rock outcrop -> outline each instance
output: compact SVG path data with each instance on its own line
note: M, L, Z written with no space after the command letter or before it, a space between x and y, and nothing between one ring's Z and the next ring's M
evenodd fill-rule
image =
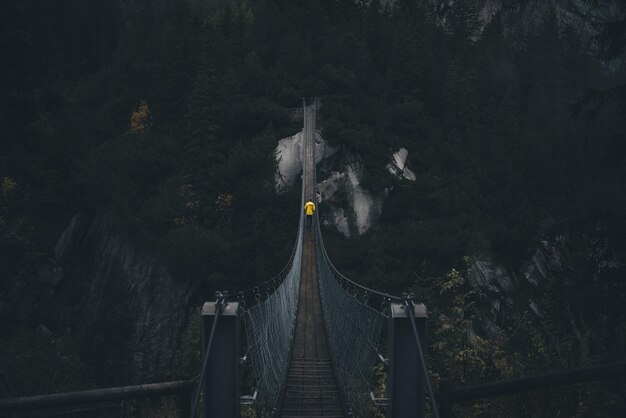
M621 43L624 36L619 34L617 28L626 24L626 7L623 1L617 0L599 0L593 1L573 0L532 0L528 1L512 0L478 0L478 16L480 23L480 31L497 16L502 22L502 27L505 32L510 32L519 28L532 31L536 30L538 25L549 13L554 13L561 31L573 34L583 50L602 58L616 42L621 42L615 36L622 36ZM442 26L446 27L449 14L460 1L451 0L428 0L431 6L436 12ZM626 53L624 49L615 53L608 65L608 70L614 70L622 66Z
M57 241L50 258L36 269L36 274L13 294L14 304L11 312L3 312L27 325L32 322L37 334L51 340L60 336L71 339L79 348L80 356L94 371L95 383L99 385L129 384L192 377L197 370L199 343L199 307L201 298L194 294L196 284L177 281L169 273L155 252L138 248L111 216L100 215L93 217L77 213L71 220Z
M590 317L598 318L604 316L619 320L616 316L600 311L596 312L597 296L590 291L595 288L604 291L616 277L621 277L626 271L626 261L615 251L606 231L593 230L584 232L574 231L554 235L539 242L531 256L516 266L504 266L489 256L474 257L468 267L468 279L486 294L490 306L486 309L479 309L478 315L484 331L493 337L499 330L500 319L514 312L530 312L540 322L557 323L570 329L571 334L576 336L581 347L586 347L591 343L588 339L591 334L592 321ZM588 361L588 349L581 349L581 362ZM606 301L607 306L612 306L612 302Z
M317 133L316 140L316 161L319 167L318 172L318 200L328 206L321 221L327 225L332 225L340 232L347 237L363 234L369 230L381 215L385 197L385 193L376 195L363 186L362 181L365 169L360 158L346 153L339 149L330 145ZM280 140L276 149L278 168L275 181L277 190L293 185L301 172L301 147L302 141L301 132L291 137L285 138ZM415 174L407 165L408 151L401 147L398 151L391 153L387 169L398 181L415 181Z

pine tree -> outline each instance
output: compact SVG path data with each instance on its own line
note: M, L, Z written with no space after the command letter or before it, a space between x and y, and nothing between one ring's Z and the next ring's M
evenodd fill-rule
M224 157L223 146L220 145L215 135L217 131L217 108L219 104L217 82L212 66L206 52L203 52L200 56L191 92L187 100L187 112L185 118L188 142L188 153L192 155L202 150L201 154L208 153L207 156L212 159L221 159Z
M186 1L174 1L165 8L163 18L162 50L158 68L158 82L155 96L158 106L155 107L155 111L159 116L162 130L178 131L181 127L179 123L184 114L185 106L185 94L190 88L190 81L193 77L193 58L197 51L196 36L194 32L197 28L193 23Z
M447 30L451 33L451 46L453 51L458 53L466 48L477 40L480 35L479 7L478 0L462 0L455 1L448 11L445 18Z

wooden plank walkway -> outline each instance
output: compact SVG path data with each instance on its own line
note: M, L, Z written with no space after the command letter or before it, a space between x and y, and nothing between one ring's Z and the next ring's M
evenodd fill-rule
M293 349L287 382L285 398L281 418L308 417L344 418L344 414L339 397L339 393L330 361L321 309L317 277L314 226L307 228L305 223L301 277L299 293L299 303ZM305 198L315 200L315 195L313 150L315 127L315 111L312 106L305 109L304 143L306 148L305 159L305 166L307 182L305 186Z

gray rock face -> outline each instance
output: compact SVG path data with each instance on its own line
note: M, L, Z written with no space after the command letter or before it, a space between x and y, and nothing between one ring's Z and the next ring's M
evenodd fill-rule
M468 279L488 295L490 308L485 311L478 312L484 331L493 336L499 329L496 324L498 316L505 315L507 310L514 309L518 311L528 310L538 318L543 318L551 310L555 300L561 298L560 289L573 288L581 283L597 281L602 274L618 271L623 271L626 267L626 261L612 251L610 242L604 238L595 238L586 235L578 236L575 240L565 235L557 235L550 239L545 239L539 242L532 256L517 266L505 266L496 262L491 256L482 256L474 258L468 268Z
M506 295L510 295L515 292L515 287L511 278L504 267L495 263L491 260L487 258L484 259L478 258L474 260L472 267L471 265L469 278L478 286L494 292Z
M279 191L285 187L292 186L299 177L298 175L302 172L302 168L303 136L301 131L295 135L290 137L284 138L279 141L275 151L278 164L278 169L275 180L276 187ZM316 132L315 151L316 163L319 163L335 154L337 150L331 146Z
M407 166L408 152L405 148L401 148L397 151L392 154L392 160L387 166L387 168L391 174L395 175L399 179L404 179L410 181L415 181L416 177L413 171Z
M71 328L90 361L104 368L119 365L128 368L131 382L157 381L170 378L189 377L197 367L196 360L199 347L198 334L198 312L192 301L194 288L192 284L175 282L155 254L140 250L133 246L105 216L89 219L81 215L76 215L58 240L55 250L55 264L52 270L62 271L65 278L56 289L60 312L57 325L59 329Z
M321 202L325 202L329 205L330 213L325 222L334 224L337 229L347 237L354 234L359 235L365 233L379 217L382 210L383 198L374 196L359 183L363 173L361 166L358 162L343 166L344 172L331 171L327 179L318 184Z
M52 339L53 335L53 334L45 325L41 324L40 324L36 331L36 334L40 337L46 340Z
M319 201L329 206L322 221L325 225L333 225L336 229L347 237L364 234L373 226L382 213L385 195L374 195L361 184L365 169L360 158L353 155L349 155L330 145L318 134L316 138L316 161L319 166L318 183ZM275 180L277 191L293 185L301 172L302 135L299 133L291 137L281 139L278 144L276 150L278 169ZM401 148L395 152L390 152L390 161L386 167L399 181L416 181L415 173L407 166L408 150Z
M350 237L350 221L342 206L343 202L340 196L345 189L347 180L345 173L331 172L329 176L318 184L319 201L327 202L329 206L329 214L327 219L323 220L326 224L332 224L346 237Z
M481 30L499 13L503 23L503 29L507 32L520 27L526 29L535 30L540 22L550 13L554 13L562 31L568 31L574 34L584 50L596 55L602 53L602 46L598 41L606 29L613 25L626 24L626 4L621 0L531 0L527 1L515 0L480 0L478 4L479 8L479 19L481 23ZM428 0L431 6L437 11L441 24L445 27L447 23L447 14L460 2L457 0ZM609 63L609 69L614 69L622 64L626 51L622 51L621 55Z

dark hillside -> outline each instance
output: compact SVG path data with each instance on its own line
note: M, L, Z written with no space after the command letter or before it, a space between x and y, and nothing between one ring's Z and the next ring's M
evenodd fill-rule
M319 96L321 135L343 153L359 156L365 168L364 187L386 198L379 222L367 234L347 239L330 229L324 231L329 252L341 272L363 283L395 294L412 288L433 312L433 373L451 375L459 385L623 359L626 348L624 268L626 261L626 75L621 64L624 21L612 22L597 39L600 50L588 50L581 37L553 11L529 24L514 24L516 13L502 9L485 27L477 1L460 2L444 12L425 1L398 0L392 6L348 0L114 1L2 0L0 11L0 364L8 383L2 395L19 395L189 377L197 370L197 308L218 289L236 291L271 278L287 262L295 236L299 189L277 194L274 182L276 141L302 129L289 112L306 96ZM619 416L625 409L623 383L610 386L568 389L554 394L552 414ZM478 404L458 412L470 416L513 416L527 398ZM401 146L407 149L416 182L401 182L387 172L388 155ZM481 285L480 267L506 272L503 287ZM554 267L535 285L528 281L529 264ZM528 405L528 416L539 415L540 401ZM528 300L540 307L543 317L532 312ZM588 302L593 313L575 308ZM554 268L557 257L568 261ZM533 264L541 253L547 261Z

